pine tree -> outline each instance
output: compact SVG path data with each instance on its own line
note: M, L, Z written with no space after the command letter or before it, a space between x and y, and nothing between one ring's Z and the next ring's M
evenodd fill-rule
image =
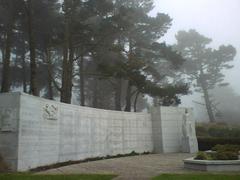
M184 66L184 71L189 77L189 79L193 84L197 92L203 93L204 99L210 122L215 122L215 115L213 110L214 102L209 93L209 90L216 88L217 86L221 86L225 85L224 80L225 75L223 74L223 70L228 69L233 67L229 64L234 58L236 54L236 49L230 45L226 46L222 45L217 49L209 48L209 44L213 41L212 40L200 34L194 30L189 30L188 32L184 31L180 31L176 36L177 42L176 49L181 52L183 57L187 60Z

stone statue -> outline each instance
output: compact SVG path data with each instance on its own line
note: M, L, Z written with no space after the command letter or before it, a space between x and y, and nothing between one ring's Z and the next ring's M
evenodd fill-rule
M187 123L188 117L189 116L187 111L186 109L184 116L183 114L183 119L182 130L183 138L189 137L188 136L188 132L186 131L188 131L187 127Z
M187 109L186 109L184 114L183 116L182 133L182 152L193 153L193 152L197 152L198 148L196 136L195 132L195 128L194 121L190 115Z
M193 120L190 119L190 115L187 109L186 108L185 113L183 116L183 120L182 129L183 137L192 137L194 135L193 132L194 125L193 124Z

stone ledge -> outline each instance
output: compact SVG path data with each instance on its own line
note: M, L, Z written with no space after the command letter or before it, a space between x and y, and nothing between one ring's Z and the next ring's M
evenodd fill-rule
M189 169L204 171L218 171L216 172L223 171L240 171L240 160L195 160L194 158L191 158L183 160L184 164L184 168Z

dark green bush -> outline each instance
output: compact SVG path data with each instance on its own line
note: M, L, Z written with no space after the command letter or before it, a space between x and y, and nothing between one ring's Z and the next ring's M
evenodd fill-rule
M215 154L212 155L214 155L213 159L216 160L238 160L238 153L230 151L220 151Z
M201 126L200 125L196 126L196 135L201 137L205 137L209 136L208 131L208 130L205 126Z
M198 137L198 143L199 149L200 151L204 151L212 149L214 146L219 145L224 145L229 144L236 145L240 145L240 138L221 138L205 137Z
M204 152L200 151L197 155L195 159L200 160L238 160L238 154L240 149L240 145L232 145L226 144L228 145L217 145L212 148L212 150L215 152Z
M208 133L210 137L231 137L230 134L231 134L231 130L227 129L229 128L224 127L218 128L220 127L211 127L208 129Z
M240 145L235 145L227 144L225 145L217 145L212 148L213 151L223 152L221 151L229 152L233 152L238 153L240 150Z
M208 153L200 151L200 153L199 151L195 158L197 160L238 160L238 153L229 151L221 151L214 153Z
M212 137L221 138L219 137L226 138L240 138L240 126L236 125L229 125L222 123L206 123L202 124L197 124L196 129L196 133L198 137Z
M233 128L231 131L231 137L239 137L240 139L240 128Z
M199 151L196 156L195 159L198 160L212 160L211 156L205 152L201 151Z

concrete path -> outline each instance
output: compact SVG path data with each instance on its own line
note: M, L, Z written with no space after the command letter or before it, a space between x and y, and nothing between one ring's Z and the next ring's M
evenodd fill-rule
M182 160L186 158L194 156L190 154L156 154L152 155L148 155L128 157L112 159L83 163L59 168L45 171L39 174L115 174L119 176L115 180L139 180L150 179L153 177L163 173L187 173L192 171L187 170L183 169L183 164Z

